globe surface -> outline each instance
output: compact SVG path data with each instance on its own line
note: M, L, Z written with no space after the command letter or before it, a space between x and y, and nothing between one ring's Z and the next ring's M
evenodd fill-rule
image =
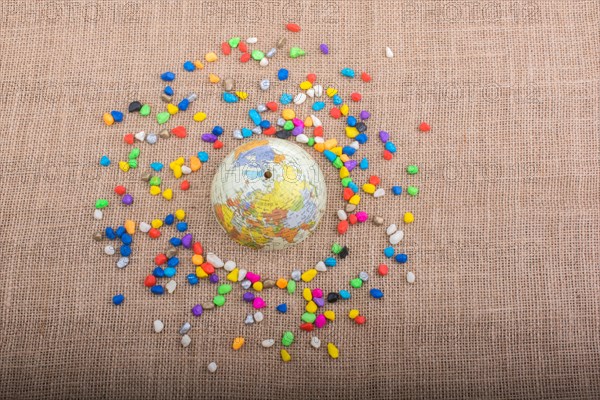
M213 179L211 191L212 206L218 221L228 235L239 244L252 248L274 250L290 247L306 239L316 227L326 208L326 187L323 175L318 165L307 152L292 142L275 138L266 138L245 143L229 154L223 161Z

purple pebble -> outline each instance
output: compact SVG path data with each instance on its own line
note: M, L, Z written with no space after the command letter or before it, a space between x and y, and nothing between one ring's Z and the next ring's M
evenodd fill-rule
M360 118L363 120L367 120L370 116L371 115L368 111L364 110L363 109L360 113Z
M344 166L349 170L347 171L352 171L358 164L359 163L355 160L350 160L346 162L345 161Z
M206 142L213 143L219 138L215 135L211 133L204 133L203 135L202 133L201 139Z
M303 133L304 129L302 126L297 126L293 128L292 133L293 136L297 136Z
M251 301L252 303L255 297L254 294L250 292L245 292L243 296L243 300L250 303Z
M122 202L126 205L131 205L133 202L133 197L129 194L125 194L122 198Z
M182 237L182 244L184 248L190 248L192 244L192 238L193 240L192 234L186 234L186 235Z
M389 139L389 133L385 131L380 131L379 133L379 137L382 143L387 143Z
M192 313L194 316L198 316L202 315L203 311L203 309L201 305L199 303L192 308Z
M322 53L327 55L328 53L329 55L329 50L327 45L325 44L321 44L319 47Z
M325 303L325 302L324 298L320 297L322 298L313 298L313 302L319 307L323 307Z
M219 276L215 273L214 273L210 275L209 280L212 283L218 283L219 281Z

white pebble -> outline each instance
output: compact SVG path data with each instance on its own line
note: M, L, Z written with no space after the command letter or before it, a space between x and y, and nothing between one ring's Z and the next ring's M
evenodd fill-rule
M96 208L93 215L96 220L100 220L104 217L103 216L102 210Z
M312 337L310 342L311 346L317 349L321 346L321 342L319 338L315 336L313 337Z
M153 323L153 327L155 332L158 333L162 332L162 331L164 328L164 323L160 320L155 320Z
M146 142L150 144L154 144L157 142L158 138L158 136L154 133L149 133L146 137Z
M247 272L247 270L245 269L239 269L238 276L238 281L240 282L244 280L246 276Z
M217 364L214 362L212 362L208 364L208 371L212 373L215 373L217 369Z
M115 254L115 250L113 246L109 245L107 245L104 249L105 254L109 255L113 255Z
M303 134L298 134L300 135L296 136L296 140L297 142L305 144L308 143L309 139L307 135Z
M187 100L191 103L197 100L198 96L196 93L191 93L187 98Z
M181 339L181 343L184 348L189 346L191 342L191 338L187 335L183 335Z
M189 332L191 328L191 324L189 322L185 322L180 329L179 332L180 335L184 335Z
M347 214L343 209L342 211L341 209L337 211L337 215L340 220L342 221L347 220Z
M293 270L291 274L291 279L293 279L295 281L299 281L301 278L301 274L302 274L300 270Z
M316 136L315 138L314 136L315 143L324 143L324 138L321 136Z
M304 93L298 93L293 100L294 104L298 105L302 104L306 101L307 97L308 96Z
M375 198L382 197L385 195L385 189L383 188L378 188L373 194L373 195Z
M314 98L315 94L315 92L314 88L310 88L308 89L307 89L306 93L308 97L313 98Z
M259 126L257 126L255 127L251 130L254 134L261 134L262 132L262 128Z
M264 314L262 312L258 311L254 313L254 318L255 322L260 323L264 318Z
M260 86L261 90L265 91L269 89L270 87L270 81L267 79L263 79L262 81L261 79Z
M275 340L273 339L267 339L263 340L262 343L261 343L263 347L267 348L271 347L275 344Z
M244 279L240 284L243 289L248 290L252 286L252 282L250 280L246 279Z
M139 230L144 233L148 233L152 226L145 222L140 222L139 226Z
M129 262L129 258L127 257L122 257L117 261L116 266L121 269L127 266Z
M215 254L210 252L208 252L206 256L206 260L216 268L220 268L224 266L224 262Z
M248 325L254 324L255 321L253 316L252 314L248 314L244 321L245 324Z
M224 269L229 272L234 271L232 270L236 268L236 264L235 261L228 260L224 265Z
M165 287L169 294L172 294L175 290L177 285L176 281L172 280L165 285Z
M394 56L394 54L392 50L390 49L392 48L386 47L386 57L389 58L393 58Z
M350 147L355 148L353 149L358 150L360 146L359 142L357 141L353 141L350 145Z
M315 269L319 272L323 272L327 271L327 268L324 262L323 261L320 261L316 264Z
M322 123L320 119L314 115L310 115L311 118L313 122L313 126L316 127L322 126Z
M413 272L408 272L406 277L407 281L407 282L411 284L415 282L415 276Z
M237 129L233 131L233 137L236 139L243 139L243 134L242 136L241 130Z
M269 63L269 59L267 57L263 57L263 59L261 59L260 64L260 65L264 67L268 65Z
M258 104L256 108L256 110L260 113L264 112L268 109L267 108L265 104Z
M315 96L317 97L321 97L323 92L323 89L322 85L318 84L313 86Z
M181 167L181 172L185 175L191 174L192 171L190 167L184 165L182 166Z
M399 230L390 236L389 240L390 244L395 245L399 243L403 238L404 233L403 232L402 230Z
M395 233L397 231L397 227L396 224L392 224L390 225L389 225L386 231L387 235L391 235Z
M249 44L256 44L258 40L256 37L250 37L246 39L246 42Z
M136 139L141 142L142 142L146 139L145 138L146 135L144 131L140 131L134 135L135 139Z

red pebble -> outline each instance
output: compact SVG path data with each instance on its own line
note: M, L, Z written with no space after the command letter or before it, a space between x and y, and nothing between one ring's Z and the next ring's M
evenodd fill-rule
M221 45L221 49L224 55L230 55L231 53L231 47L228 42L223 42Z
M314 132L313 131L314 136L322 137L323 135L323 126L317 126L319 127L315 127Z
M380 184L380 178L378 176L372 175L374 176L370 176L369 181L369 183L374 185L376 186Z
M266 135L272 135L276 133L275 127L273 126L270 127L266 129L264 129L262 133Z
M151 228L148 232L148 234L152 239L156 239L160 237L161 235L160 231L159 230L155 228Z
M330 116L335 119L339 119L341 116L341 112L338 108L334 107L330 109Z
M314 329L314 325L311 323L304 323L300 325L300 329L301 329L308 332L312 331Z
M221 149L223 147L223 143L219 140L216 140L213 144L213 148L216 149Z
M366 322L366 318L364 316L360 315L354 319L355 324L361 325L365 323Z
M348 221L346 220L342 220L344 221L340 221L338 225L337 230L339 234L344 234L347 232L349 225Z
M301 29L302 28L298 25L294 23L288 23L286 26L287 29L292 32L299 32Z
M277 111L278 107L277 103L272 101L266 103L266 107L271 111Z
M384 150L383 153L383 158L386 160L391 160L393 158L393 154L387 150Z
M386 276L388 273L388 266L384 264L380 264L378 268L378 273L382 276Z
M423 132L427 132L431 129L429 124L425 122L422 122L419 126L419 130Z
M187 135L186 128L182 126L178 126L176 127L171 129L171 134L179 138L185 138Z
M313 83L315 82L317 78L316 74L312 73L309 73L306 78L309 82Z
M119 185L114 188L114 191L117 195L122 196L126 193L126 188L123 186Z
M246 43L242 42L241 41L238 45L238 48L241 52L246 53L247 51L247 47Z
M128 144L133 144L134 142L134 135L131 133L127 133L129 134L124 135L124 142Z
M240 58L240 62L245 63L249 61L251 57L252 56L248 53L243 53Z
M355 214L351 214L349 215L348 216L348 222L352 225L356 224L358 221L358 219L356 215Z
M167 257L164 253L160 253L155 257L154 261L156 265L161 265L167 262L168 258Z
M354 102L358 102L362 99L362 95L359 93L355 92L351 94L351 98Z
M200 242L196 242L192 244L192 249L194 253L195 254L199 254L200 256L203 252L203 248Z
M215 271L215 267L211 264L207 262L201 264L201 268L203 269L205 273L209 274L209 275L214 273Z
M180 187L181 190L186 191L190 188L190 184L188 180L185 180L181 182Z
M152 275L148 275L145 279L144 282L144 286L149 287L151 287L155 285L157 281L156 277Z
M348 201L354 194L354 192L349 188L344 188L343 192L343 196L344 200Z
M371 76L367 73L366 72L362 72L361 75L361 79L365 82L370 82L372 80Z

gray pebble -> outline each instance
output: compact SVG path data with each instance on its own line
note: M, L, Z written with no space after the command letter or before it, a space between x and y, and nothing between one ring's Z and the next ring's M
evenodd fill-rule
M360 272L358 277L364 282L368 281L369 277L368 273L364 271L362 272Z
M148 172L149 173L145 173L141 176L141 180L144 181L148 182L152 177L153 176L152 173Z
M242 268L238 270L238 281L240 282L244 280L246 276L247 272L247 270Z
M246 279L245 279L239 284L241 285L243 289L248 290L252 286L252 282L250 280Z
M278 126L283 127L285 124L286 120L284 118L280 117L279 119L278 117L277 124Z
M156 143L158 139L157 135L153 133L149 133L146 137L146 142L150 144L154 144Z
M345 211L348 213L350 213L356 210L356 205L355 205L348 203L347 205L346 203Z
M198 95L195 93L191 93L187 98L187 100L191 103L195 101L196 99L197 101Z
M93 239L97 241L99 241L103 240L103 233L99 231L98 231L93 234Z
M246 325L250 325L254 323L254 318L252 314L248 314L244 322Z
M275 55L277 50L276 48L274 48L270 49L266 54L266 57L271 58Z
M277 41L276 46L279 49L283 48L283 47L286 43L286 38L284 37L282 37Z
M259 126L257 126L253 128L252 131L255 134L261 134L262 132L262 128Z
M223 87L225 91L232 91L234 87L234 81L232 78L228 78L223 81Z
M267 79L263 79L260 83L260 88L264 91L268 90L270 87L270 81Z
M171 103L172 101L172 96L167 95L166 93L162 93L161 96L161 100L166 103Z
M203 309L203 310L207 310L212 309L216 306L214 304L211 300L210 302L206 302L202 304L201 305Z
M263 283L263 288L266 289L273 288L275 286L276 282L273 280L272 280L268 279L270 280L265 280Z
M267 109L266 105L264 104L258 104L256 108L258 112L265 112Z
M291 274L291 278L295 281L299 281L301 278L301 271L297 270L293 270Z
M209 372L214 373L216 372L217 368L217 364L214 362L212 362L208 364L208 368Z
M185 322L180 329L179 332L180 335L184 335L189 332L191 328L191 324L189 322Z
M233 137L236 139L243 139L243 134L242 136L241 130L237 129L236 128L233 132Z
M168 129L164 129L159 132L159 137L165 139L169 138L171 136L169 131Z
M169 249L168 249L165 254L168 257L166 258L171 258L176 256L178 253L178 249L173 247Z
M121 269L127 266L129 262L129 258L127 257L122 257L117 261L116 266Z
M374 217L373 221L375 225L379 226L383 225L384 221L382 217L381 216L377 216L375 217Z

